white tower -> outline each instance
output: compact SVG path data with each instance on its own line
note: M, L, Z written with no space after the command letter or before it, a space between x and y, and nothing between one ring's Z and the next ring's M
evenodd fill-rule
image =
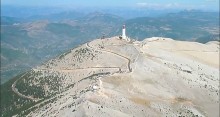
M122 30L122 39L125 39L126 41L126 32L125 25L123 25Z

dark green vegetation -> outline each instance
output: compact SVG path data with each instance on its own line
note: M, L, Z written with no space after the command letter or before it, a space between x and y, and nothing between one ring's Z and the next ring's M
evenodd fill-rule
M127 35L134 39L142 40L149 37L158 36L171 38L179 40L196 41L203 43L214 40L219 40L219 12L184 11L177 13L172 13L158 17L143 17L126 20L118 16L110 14L106 14L98 12L90 13L89 14L74 12L65 12L49 15L48 14L42 15L36 15L25 18L26 19L11 17L2 17L1 24L1 59L2 73L1 75L2 83L22 72L42 63L44 61L46 61L78 45L96 38L117 36L121 34L121 27L125 22L127 29Z
M36 109L41 107L46 104L52 101L56 100L56 97L50 98L59 92L63 92L58 88L61 87L60 80L62 80L62 78L57 76L56 77L48 75L49 76L42 77L38 80L33 77L38 77L42 75L42 74L43 73L39 72L28 71L26 75L21 74L10 80L2 85L1 86L1 116L4 117L10 117L17 114L20 117L22 117L26 115L30 112ZM18 81L15 88L21 93L26 96L32 96L33 98L37 98L41 100L35 101L22 97L16 94L12 89L12 85L16 80ZM43 89L46 83L48 85L50 89L50 93L46 94L44 89ZM38 83L39 83L39 85L35 85L31 83L35 82L33 80ZM39 104L40 102L40 105L36 106L33 105ZM51 98L50 100L46 101L46 99L48 99Z
M29 108L35 104L35 102L31 101L31 100L20 97L12 91L11 85L18 79L23 75L21 74L10 80L6 83L2 85L1 86L1 113L2 115L0 116L6 117L10 117L16 114L21 112L21 111Z

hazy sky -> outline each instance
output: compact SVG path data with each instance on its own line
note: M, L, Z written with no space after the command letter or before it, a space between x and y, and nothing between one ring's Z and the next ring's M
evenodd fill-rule
M1 0L3 6L4 5L10 5L29 6L61 6L65 7L84 6L88 6L97 7L95 6L102 7L119 6L138 7L159 9L164 8L171 8L194 9L211 9L218 10L219 8L219 0Z

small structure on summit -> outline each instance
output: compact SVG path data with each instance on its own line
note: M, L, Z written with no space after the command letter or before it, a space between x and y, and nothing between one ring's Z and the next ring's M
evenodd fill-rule
M127 38L126 33L126 26L124 24L122 27L122 36L119 36L120 39L123 39L127 41L129 41L131 40Z
M122 39L125 39L126 41L126 32L125 25L123 25L122 30Z

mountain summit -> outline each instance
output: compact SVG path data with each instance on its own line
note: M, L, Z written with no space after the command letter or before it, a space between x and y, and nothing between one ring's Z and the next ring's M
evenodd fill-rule
M124 117L136 116L140 117L148 116L152 117L165 116L204 116L215 117L220 116L218 112L219 108L219 42L211 42L204 44L195 42L177 41L167 38L155 37L146 39L142 41L136 41L128 42L117 37L103 39L97 39L70 50L54 59L50 60L41 66L36 67L25 73L20 75L6 83L2 85L2 107L3 116L37 116L46 117L50 116L75 117L87 116Z

